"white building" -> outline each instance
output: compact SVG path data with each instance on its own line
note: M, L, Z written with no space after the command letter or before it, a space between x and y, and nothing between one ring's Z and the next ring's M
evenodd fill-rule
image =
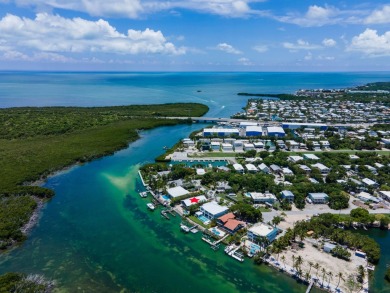
M232 144L228 143L223 143L222 146L222 151L227 152L231 152L233 151L233 147Z
M270 193L249 192L248 192L247 194L252 198L254 204L267 203L274 204L276 201L277 200L275 195Z
M330 168L327 167L321 163L317 163L310 166L313 166L311 167L318 168L320 170L321 174L328 174L330 172Z
M246 164L245 166L248 171L248 172L252 173L256 173L258 170L255 165L251 164Z
M240 173L244 173L244 168L241 164L235 163L237 164L233 164L233 168L236 169L234 170Z
M228 207L219 205L217 202L211 201L213 202L206 203L201 206L200 209L204 216L211 220L214 219L215 219L225 214L229 211Z
M303 154L303 158L309 160L318 160L321 159L317 156L313 154Z
M248 239L252 242L256 243L263 244L265 239L267 239L269 243L275 240L276 237L278 233L278 229L269 225L264 224L262 223L258 223L248 229L248 234L247 232Z
M189 194L189 191L180 186L178 186L171 188L167 189L167 191L168 195L172 198L176 198L181 196Z

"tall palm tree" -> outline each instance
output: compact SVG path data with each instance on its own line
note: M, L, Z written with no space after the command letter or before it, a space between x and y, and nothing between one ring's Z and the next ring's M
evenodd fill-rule
M286 259L284 255L283 256L282 254L281 259L283 262L285 269L286 269L285 261Z
M311 269L314 264L312 263L314 262L308 261L309 267L309 272L308 272L310 276Z
M328 276L328 288L330 284L330 282L331 278L332 280L333 274L330 270L327 274Z
M301 256L299 255L296 259L296 265L297 269L300 269L303 262L303 260Z
M322 274L322 285L321 285L323 288L325 275L327 273L325 269L326 268L322 268L321 270Z
M305 275L305 279L308 283L311 277L310 272L306 272Z
M340 282L340 280L344 280L342 281L346 280L343 278L343 273L341 272L340 271L337 275L338 279L339 277L338 283L336 287L336 290L339 286Z
M317 278L318 276L318 271L320 267L320 266L317 262L313 267L317 270L316 273Z
M292 267L295 268L295 255L292 255L292 261L293 259Z

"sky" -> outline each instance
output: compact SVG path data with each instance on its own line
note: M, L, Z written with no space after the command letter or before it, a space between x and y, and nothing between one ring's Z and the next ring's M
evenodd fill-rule
M390 1L374 0L366 1L346 0L330 1L285 0L117 0L0 0L0 70L61 70L148 71L288 71L293 72L306 71L390 71Z

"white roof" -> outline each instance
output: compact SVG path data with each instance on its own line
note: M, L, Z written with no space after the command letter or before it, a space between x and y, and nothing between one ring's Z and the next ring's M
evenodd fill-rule
M233 164L233 168L237 171L239 171L244 170L243 166L241 164L235 163L237 164Z
M206 173L205 169L201 168L197 169L196 170L197 175L204 175Z
M267 127L268 134L269 133L285 133L284 129L282 127L272 126L271 127Z
M249 231L258 236L265 237L271 233L274 229L273 227L266 225L262 223L258 224L257 224L248 229Z
M228 143L222 143L222 147L232 147L232 144Z
M315 163L317 164L313 164L312 167L315 167L321 170L326 170L330 169L321 163Z
M383 196L384 196L389 199L390 199L390 191L379 191L379 193Z
M185 206L190 206L198 203L203 202L207 200L205 196L203 195L199 195L201 196L198 196L191 198L186 199L181 202L183 202ZM194 200L195 199L197 200Z
M258 170L255 165L251 164L246 164L245 167L246 167L248 171L258 171Z
M293 162L297 162L304 159L302 158L304 157L299 156L289 156L288 158L292 160Z
M246 132L261 132L263 131L261 126L247 126L246 128Z
M211 145L214 146L220 146L220 142L211 142Z
M228 210L229 209L225 206L222 206L217 203L213 201L212 202L206 203L202 205L202 209L207 212L213 215L219 214L224 212Z
M178 197L185 195L189 193L189 191L180 186L176 186L178 187L175 187L167 189L167 193L173 198Z
M319 157L315 156L317 155L311 154L304 154L305 157L309 159L315 160L319 160Z
M204 132L217 133L238 133L239 131L238 129L232 128L206 128L205 127Z
M253 200L262 199L276 199L276 196L274 194L268 193L251 192L249 193L251 197Z
M262 162L259 166L258 165L259 169L263 170L264 169L269 169L267 165L263 163Z
M257 126L258 124L257 122L243 121L244 122L240 122L240 127L251 126Z
M244 146L246 148L254 148L254 144L252 143L245 143Z
M361 181L364 183L368 185L373 185L378 184L376 182L368 178L365 178Z

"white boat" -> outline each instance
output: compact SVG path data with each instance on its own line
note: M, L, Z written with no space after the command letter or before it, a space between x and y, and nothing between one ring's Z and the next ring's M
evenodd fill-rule
M186 233L188 233L190 231L188 227L185 225L180 225L181 230L185 232Z
M155 208L155 206L151 203L147 203L147 207L151 210L154 210Z
M139 193L142 198L148 197L147 196L147 192L145 191L143 192L141 192Z

